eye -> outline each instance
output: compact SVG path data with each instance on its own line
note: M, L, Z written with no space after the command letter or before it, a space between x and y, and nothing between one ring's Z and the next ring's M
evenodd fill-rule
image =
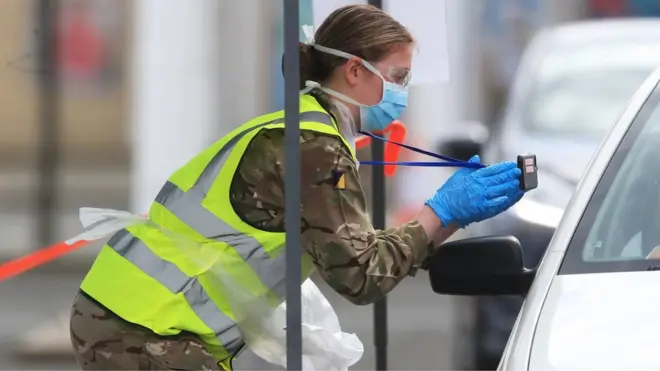
M399 85L405 85L407 81L407 74L399 74L395 76L393 76L393 81Z
M411 76L410 70L404 68L390 67L388 75L392 82L405 87L409 83Z
M405 87L407 86L410 80L410 73L406 73L408 74L400 74L396 76L393 76L392 81L398 85Z

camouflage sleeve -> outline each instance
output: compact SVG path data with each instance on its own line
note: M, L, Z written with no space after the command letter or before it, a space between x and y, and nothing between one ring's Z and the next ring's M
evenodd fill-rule
M430 252L429 241L420 223L410 222L399 227L380 231L374 230L368 215L368 211L356 164L344 144L336 138L317 134L303 136L301 141L303 246L312 257L322 277L336 291L353 303L363 305L373 303L388 293L407 275L414 275Z

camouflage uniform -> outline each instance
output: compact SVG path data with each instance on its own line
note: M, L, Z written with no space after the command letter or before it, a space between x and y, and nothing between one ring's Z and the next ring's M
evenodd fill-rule
M175 336L160 336L145 328L126 322L84 294L78 293L71 311L70 332L75 357L82 370L221 370L216 361L204 348L202 344L195 335L182 333Z
M421 225L416 222L410 222L399 227L382 231L375 231L369 219L367 204L360 181L357 167L345 145L337 138L314 132L302 132L301 137L301 156L302 246L312 257L320 274L329 285L347 299L356 304L370 304L387 294L405 277L414 274L430 253L429 241ZM273 231L284 231L283 167L284 159L284 130L273 130L264 132L255 138L242 161L232 188L241 190L232 193L232 201L236 211L247 222L258 228ZM337 187L337 174L343 175L345 188Z
M320 274L331 287L354 304L370 304L387 294L406 276L415 274L430 253L430 244L420 223L410 222L399 227L381 231L375 231L369 219L367 205L356 164L347 148L338 138L314 132L302 131L300 144L302 156L302 237L304 250L311 255ZM125 322L83 296L78 296L73 309L71 323L71 336L78 361L84 369L161 369L165 368L186 369L217 369L211 356L205 352L194 336L160 337L140 327ZM247 223L259 229L276 232L284 232L284 131L280 129L262 131L254 138L241 161L231 186L231 200L236 212ZM343 177L343 183L338 185L338 175Z

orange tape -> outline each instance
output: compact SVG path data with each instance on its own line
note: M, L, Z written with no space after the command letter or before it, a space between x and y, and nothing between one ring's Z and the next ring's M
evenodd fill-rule
M81 240L70 245L65 242L60 242L19 258L0 264L0 282L23 273L27 271L49 262L80 248L88 244L91 241Z
M32 269L50 262L87 245L93 241L85 240L79 240L70 244L65 241L59 242L19 258L0 264L0 282L10 278L14 277ZM149 214L140 214L146 218Z
M385 137L393 141L401 143L405 141L407 130L404 124L399 121L394 121L381 132L375 132L375 134ZM402 147L386 142L384 145L384 149L383 160L386 162L398 162ZM356 148L361 149L367 146L371 143L372 138L367 136L363 136L356 139ZM395 174L397 166L395 165L384 165L384 171L386 176L391 177Z

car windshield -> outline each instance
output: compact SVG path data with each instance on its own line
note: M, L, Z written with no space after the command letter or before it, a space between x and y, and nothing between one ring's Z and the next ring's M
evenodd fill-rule
M584 135L601 137L609 128L632 95L644 80L660 62L660 54L653 48L645 49L644 45L624 45L571 47L554 50L546 55L541 61L534 80L532 90L528 97L524 122L529 130L555 134Z
M563 274L577 273L643 270L660 264L660 88L656 87L655 91L645 103L619 145L592 196L569 246L562 268Z

